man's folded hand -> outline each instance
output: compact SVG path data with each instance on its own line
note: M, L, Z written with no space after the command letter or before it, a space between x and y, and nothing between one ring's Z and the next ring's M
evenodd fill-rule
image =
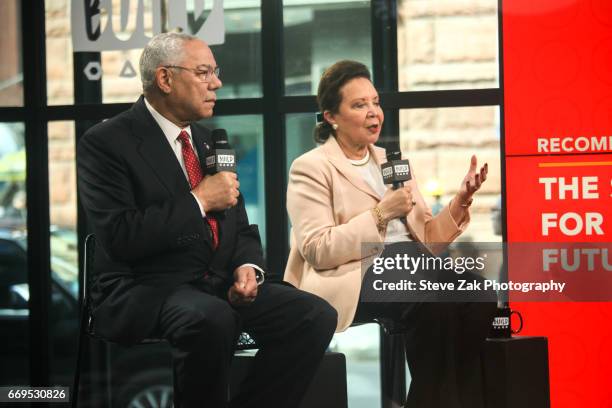
M234 271L234 284L228 289L228 299L231 304L235 306L242 306L247 305L254 301L257 295L258 286L257 284L255 271L253 267L247 266L241 266Z

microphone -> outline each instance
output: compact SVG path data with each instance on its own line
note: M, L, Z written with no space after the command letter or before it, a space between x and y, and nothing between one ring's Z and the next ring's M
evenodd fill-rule
M412 178L408 159L401 160L401 152L397 151L387 153L387 162L381 165L383 180L384 184L392 184L394 190L403 187L405 181L410 181Z
M223 171L227 171L236 173L236 158L235 152L231 147L228 141L228 136L225 129L214 129L212 132L212 137L214 146L209 150L205 158L205 173L208 175L213 175ZM221 218L225 217L228 209L221 211L215 211L216 216Z
M392 151L387 154L387 162L382 164L381 167L384 184L393 184L393 190L396 190L404 186L404 182L412 179L409 163L407 159L401 160L401 151ZM400 221L408 228L407 222L405 217L401 217Z
M207 154L205 160L205 172L209 175L213 175L219 172L224 171L236 172L236 159L235 151L233 150L228 142L228 137L225 129L213 129L212 135L214 146Z

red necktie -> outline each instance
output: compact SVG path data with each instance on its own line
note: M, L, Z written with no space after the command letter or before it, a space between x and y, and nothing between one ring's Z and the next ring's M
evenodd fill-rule
M182 146L182 153L191 188L193 189L199 184L203 177L201 167L190 142L188 133L183 129L178 136ZM213 217L207 214L206 219L212 232L213 244L214 249L218 248L219 242L218 221Z

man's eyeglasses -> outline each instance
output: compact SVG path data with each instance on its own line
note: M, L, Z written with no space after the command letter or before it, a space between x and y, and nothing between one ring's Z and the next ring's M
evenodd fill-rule
M186 70L192 72L200 82L209 82L213 74L219 79L220 77L221 68L217 66L218 67L213 67L209 65L202 65L197 68L190 68L181 66L173 65L167 65L163 68L172 68Z

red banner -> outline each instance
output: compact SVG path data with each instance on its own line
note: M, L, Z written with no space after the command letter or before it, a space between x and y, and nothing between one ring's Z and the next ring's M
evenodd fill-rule
M507 233L509 242L572 243L612 243L612 86L612 0L502 0L503 46L504 116L506 162ZM551 399L553 408L566 407L612 408L612 324L612 303L567 302L563 303L513 303L512 307L522 312L525 322L524 335L546 335L549 340ZM523 261L512 264L512 256L509 263L509 279L524 275L527 267ZM551 259L561 262L561 248L556 248ZM598 289L612 291L612 287L604 284ZM541 256L535 260L540 268ZM601 267L596 272L605 273Z
M506 181L508 228L508 241L513 242L612 242L612 154L605 155L506 157Z

